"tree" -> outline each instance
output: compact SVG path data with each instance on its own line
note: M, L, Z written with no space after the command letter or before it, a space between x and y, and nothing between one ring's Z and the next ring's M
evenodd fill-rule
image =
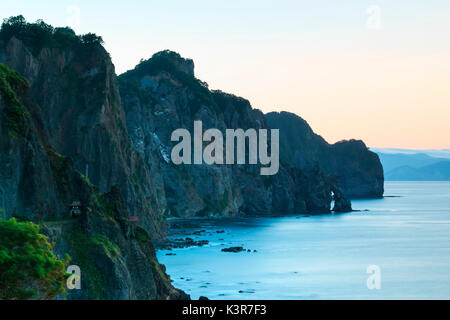
M82 42L86 45L94 45L99 44L99 45L103 44L103 40L101 36L97 36L96 34L92 33L87 33L89 34L82 35L81 38Z
M22 35L25 31L27 24L25 18L21 15L18 16L11 17L9 18L4 20L1 26L1 31L0 35L2 39L2 40L6 41L10 39L12 36L17 35Z
M38 20L33 23L28 23L24 17L20 15L4 19L0 29L0 40L6 43L13 37L15 37L23 42L27 47L35 56L39 54L42 49L46 47L51 48L69 48L82 51L83 52L89 51L94 47L99 46L101 47L103 43L103 38L93 33L77 36L71 28L65 27L54 28L42 20Z
M66 255L65 260L59 260L51 251L53 245L49 244L46 236L39 233L39 226L31 222L18 222L13 218L9 220L4 220L0 219L0 299L14 300L35 299L53 299L59 295L66 295L65 285L67 277L66 268L70 258Z
M80 40L76 35L74 31L74 30L69 27L58 27L54 29L54 33L53 34L55 42L64 48L68 48L77 46L80 42Z
M26 33L23 37L25 42L30 44L31 48L35 49L35 54L39 53L42 48L52 44L54 28L41 20L38 20L34 23L27 23Z

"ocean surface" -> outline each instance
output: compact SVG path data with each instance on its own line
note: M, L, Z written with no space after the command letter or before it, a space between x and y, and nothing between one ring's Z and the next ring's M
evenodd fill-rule
M314 216L295 215L281 218L254 218L230 220L203 220L201 229L207 230L199 235L188 235L195 240L210 240L209 244L202 247L194 247L157 251L159 262L165 264L175 286L187 292L194 300L202 295L212 299L450 299L450 182L385 182L385 199L373 200L353 200L353 209L366 211L338 214ZM371 264L380 267L380 289L369 290L366 283L369 276L367 269ZM241 246L252 251L236 253L221 252L222 247ZM170 252L177 255L165 255ZM188 231L200 230L196 228Z

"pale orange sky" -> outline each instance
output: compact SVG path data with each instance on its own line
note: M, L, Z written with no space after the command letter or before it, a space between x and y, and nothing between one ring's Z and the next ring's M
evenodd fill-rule
M363 139L369 147L391 147L425 149L450 147L450 2L446 0L339 0L203 0L187 1L133 0L118 2L103 0L18 1L14 0L2 0L1 18L22 14L31 22L40 18L55 26L69 25L78 33L94 32L103 37L106 49L110 52L118 74L134 67L142 57L146 59L159 50L170 49L194 60L196 77L209 83L211 89L220 89L249 99L253 106L264 111L283 110L295 113L307 120L314 130L331 142L352 138Z
M363 139L370 147L433 148L450 148L450 52L431 52L401 53L384 51L371 54L328 54L284 56L262 61L256 59L246 65L239 65L239 76L230 68L229 73L221 75L221 81L214 85L221 89L228 86L238 88L234 92L250 99L254 107L258 107L265 112L286 110L295 113L307 120L314 130L330 142L352 138Z

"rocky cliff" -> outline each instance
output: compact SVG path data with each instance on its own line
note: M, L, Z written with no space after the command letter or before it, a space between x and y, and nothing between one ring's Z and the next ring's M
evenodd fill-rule
M71 263L81 267L82 289L70 291L69 298L84 299L178 299L189 297L182 292L173 288L163 266L158 263L151 240L164 237L165 230L163 218L164 204L159 202L152 185L150 171L134 148L128 134L118 92L113 66L108 55L95 36L79 37L65 28L63 37L54 29L42 23L30 24L16 18L15 25L2 25L0 45L0 128L0 201L2 218L16 217L23 220L32 220L41 225L41 229L55 244L54 253L61 257L68 253L71 257ZM79 218L70 218L68 205L75 200L84 206ZM37 24L37 31L47 32L44 43L37 41L34 33ZM138 216L139 222L130 222L130 216ZM82 174L88 171L89 178Z
M380 161L378 155L370 151L362 141L358 140L343 141L330 145L320 136L315 134L307 122L297 115L287 112L273 112L266 114L267 122L271 128L280 128L280 158L291 166L300 169L306 169L318 164L330 178L336 186L340 188L345 195L350 198L375 198L382 197L384 192L384 182L383 169Z
M114 186L118 186L127 204L131 215L139 216L141 224L148 229L153 238L163 238L165 230L162 221L165 205L159 199L154 191L149 170L135 150L129 137L122 108L113 65L108 54L100 44L81 43L76 47L69 46L59 47L43 47L38 50L31 48L13 35L0 49L0 60L25 77L29 84L30 95L39 109L42 125L51 146L56 152L72 159L74 168L86 175L90 182L98 188L100 192L107 192ZM41 208L33 207L34 214L58 217L57 208Z
M170 139L172 131L181 127L193 132L193 121L200 120L203 124L203 129L216 128L225 134L225 129L269 129L266 118L262 112L252 108L247 100L219 91L209 91L207 84L195 78L192 60L182 58L179 54L169 51L163 51L153 55L150 60L143 61L134 69L118 77L122 101L126 115L127 126L136 149L141 153L152 172L159 172L154 177L156 186L160 194L165 194L169 215L178 217L207 216L211 215L228 216L240 214L253 215L262 215L309 212L330 212L332 183L319 166L298 169L287 162L281 164L278 174L271 176L259 176L259 165L174 165L170 160L170 151L174 144Z

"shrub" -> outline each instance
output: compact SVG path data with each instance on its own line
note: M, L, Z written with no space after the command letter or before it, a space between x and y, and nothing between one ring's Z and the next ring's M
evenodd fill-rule
M67 275L65 270L69 260L68 256L63 260L58 260L51 251L53 246L47 242L47 237L39 233L39 227L31 222L18 222L13 218L9 220L0 220L0 299L52 299L59 295L65 294L65 284Z
M17 94L23 93L28 87L27 81L16 72L4 65L0 63L0 97L5 101L5 106L2 117L5 124L12 136L19 136L24 134L25 130L25 118L28 112L19 99Z

